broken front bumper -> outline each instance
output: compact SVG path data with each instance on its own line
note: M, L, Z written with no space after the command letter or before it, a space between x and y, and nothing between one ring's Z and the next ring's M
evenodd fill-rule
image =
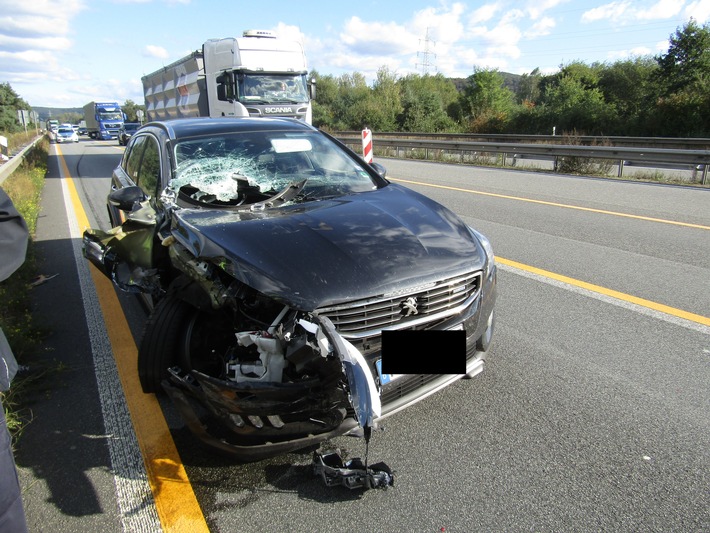
M239 383L218 379L193 370L187 373L171 368L170 379L163 382L163 387L177 407L190 430L205 443L242 461L253 461L314 446L332 438L350 433L355 435L359 428L374 427L378 421L427 397L466 376L470 378L483 370L495 325L494 303L496 299L495 283L491 283L465 314L440 325L443 329L463 329L469 333L466 338L466 361L465 374L428 374L404 375L382 386L374 361L380 356L372 354L366 358L349 342L337 333L330 320L322 316L317 318L319 331L327 337L337 356L333 363L342 366L342 371L334 371L328 383L316 377L296 383L250 382ZM332 478L343 484L365 482L363 476L349 475ZM322 465L322 473L331 467L348 469L344 466L331 465L326 462ZM217 424L209 424L209 418L216 419Z

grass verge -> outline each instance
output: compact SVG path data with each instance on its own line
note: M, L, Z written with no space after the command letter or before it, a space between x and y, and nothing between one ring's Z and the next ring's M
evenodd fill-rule
M46 137L41 140L27 153L24 162L1 184L2 188L12 200L16 208L26 221L30 234L25 262L13 275L0 283L0 325L20 366L25 366L30 358L40 351L45 332L34 323L31 304L31 285L37 274L36 257L32 238L34 234L40 209L40 201L46 173L49 147L49 142ZM10 390L0 394L4 411L10 432L16 442L28 417L23 415L21 407L21 397L29 382L36 379L36 375L26 375L19 371Z

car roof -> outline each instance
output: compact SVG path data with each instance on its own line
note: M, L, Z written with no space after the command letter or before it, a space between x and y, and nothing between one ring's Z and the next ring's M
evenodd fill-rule
M146 127L152 126L164 129L170 138L175 140L197 136L216 134L261 131L317 131L314 127L296 119L284 118L264 118L250 117L230 118L224 117L222 118L187 118L158 121L147 123Z

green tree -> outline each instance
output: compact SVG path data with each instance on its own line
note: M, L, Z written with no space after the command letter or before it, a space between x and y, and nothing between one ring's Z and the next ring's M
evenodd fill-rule
M145 106L136 103L130 99L127 99L121 107L122 111L126 114L126 122L140 122L137 115L138 110L143 111L145 118Z
M639 129L649 105L649 96L654 92L653 81L657 65L653 57L648 56L618 61L600 70L598 86L604 96L605 101L616 109L617 115L612 133L619 135L638 135Z
M504 86L504 79L497 69L483 69L475 68L473 73L467 80L467 85L461 96L461 109L464 114L464 120L467 131L483 133L497 133L503 131L511 119L515 106L515 95L511 90Z
M648 129L656 135L681 136L710 136L710 25L707 23L701 26L692 18L684 27L671 36L668 53L657 57L658 69L656 78L659 92L654 111L647 119Z
M554 126L559 133L576 131L580 133L593 135L608 134L608 129L614 118L615 114L614 107L606 103L600 88L585 88L583 80L568 75L557 78L557 83L548 87L543 97L543 120L549 132Z
M400 131L425 132L453 132L459 129L455 121L450 114L457 104L458 94L455 86L452 81L439 74L419 76L413 73L399 80L402 108L398 121Z
M312 71L308 78L316 80L316 99L312 103L313 113L313 117L312 121L314 126L326 130L334 131L335 117L335 108L338 96L338 86L336 78L332 75L321 76L317 71Z
M7 133L15 133L22 129L18 119L17 110L31 110L29 104L22 99L12 88L9 83L0 83L0 131Z
M530 74L523 74L521 77L516 94L517 102L524 105L534 105L538 100L541 94L540 87L540 83L542 76L540 73L539 68L535 68Z
M56 117L60 124L66 123L67 124L78 124L79 121L83 120L83 114L75 112L64 112Z
M678 29L670 38L668 53L656 57L659 68L658 77L665 96L684 90L706 88L710 77L710 24L699 25L693 18L682 29Z
M398 79L395 73L383 66L378 70L376 79L372 86L371 97L369 103L368 126L375 131L396 131L398 126L397 118L403 111L400 89L397 83Z
M334 106L334 116L335 120L334 127L338 130L357 130L361 129L369 124L370 89L367 85L365 76L361 73L356 72L351 74L344 74L338 77L337 81L338 85L338 96Z

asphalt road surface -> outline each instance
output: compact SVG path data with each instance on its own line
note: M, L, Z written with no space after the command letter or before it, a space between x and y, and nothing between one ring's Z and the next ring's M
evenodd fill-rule
M170 406L161 401L169 433L180 455L175 471L184 471L205 527L213 532L308 531L428 532L515 531L710 531L710 190L507 170L381 159L390 178L437 199L490 238L499 261L498 323L488 367L476 379L461 381L383 422L384 430L374 433L369 452L369 462L385 461L397 472L394 488L366 492L327 487L310 473L311 454L291 454L252 464L235 464L197 444ZM36 288L37 312L51 330L45 358L56 363L56 377L45 383L32 402L33 422L26 428L17 457L28 520L32 531L195 530L159 484L150 485L124 402L137 394L116 378L112 357L121 358L105 334L104 327L125 319L136 343L146 316L137 298L120 295L121 308L96 311L96 294L72 233L72 185L92 227L108 227L105 204L110 172L124 151L114 142L85 141L60 147L62 158L52 155L36 242L46 273L59 275ZM352 456L364 456L364 444L356 438L339 438L331 442Z

